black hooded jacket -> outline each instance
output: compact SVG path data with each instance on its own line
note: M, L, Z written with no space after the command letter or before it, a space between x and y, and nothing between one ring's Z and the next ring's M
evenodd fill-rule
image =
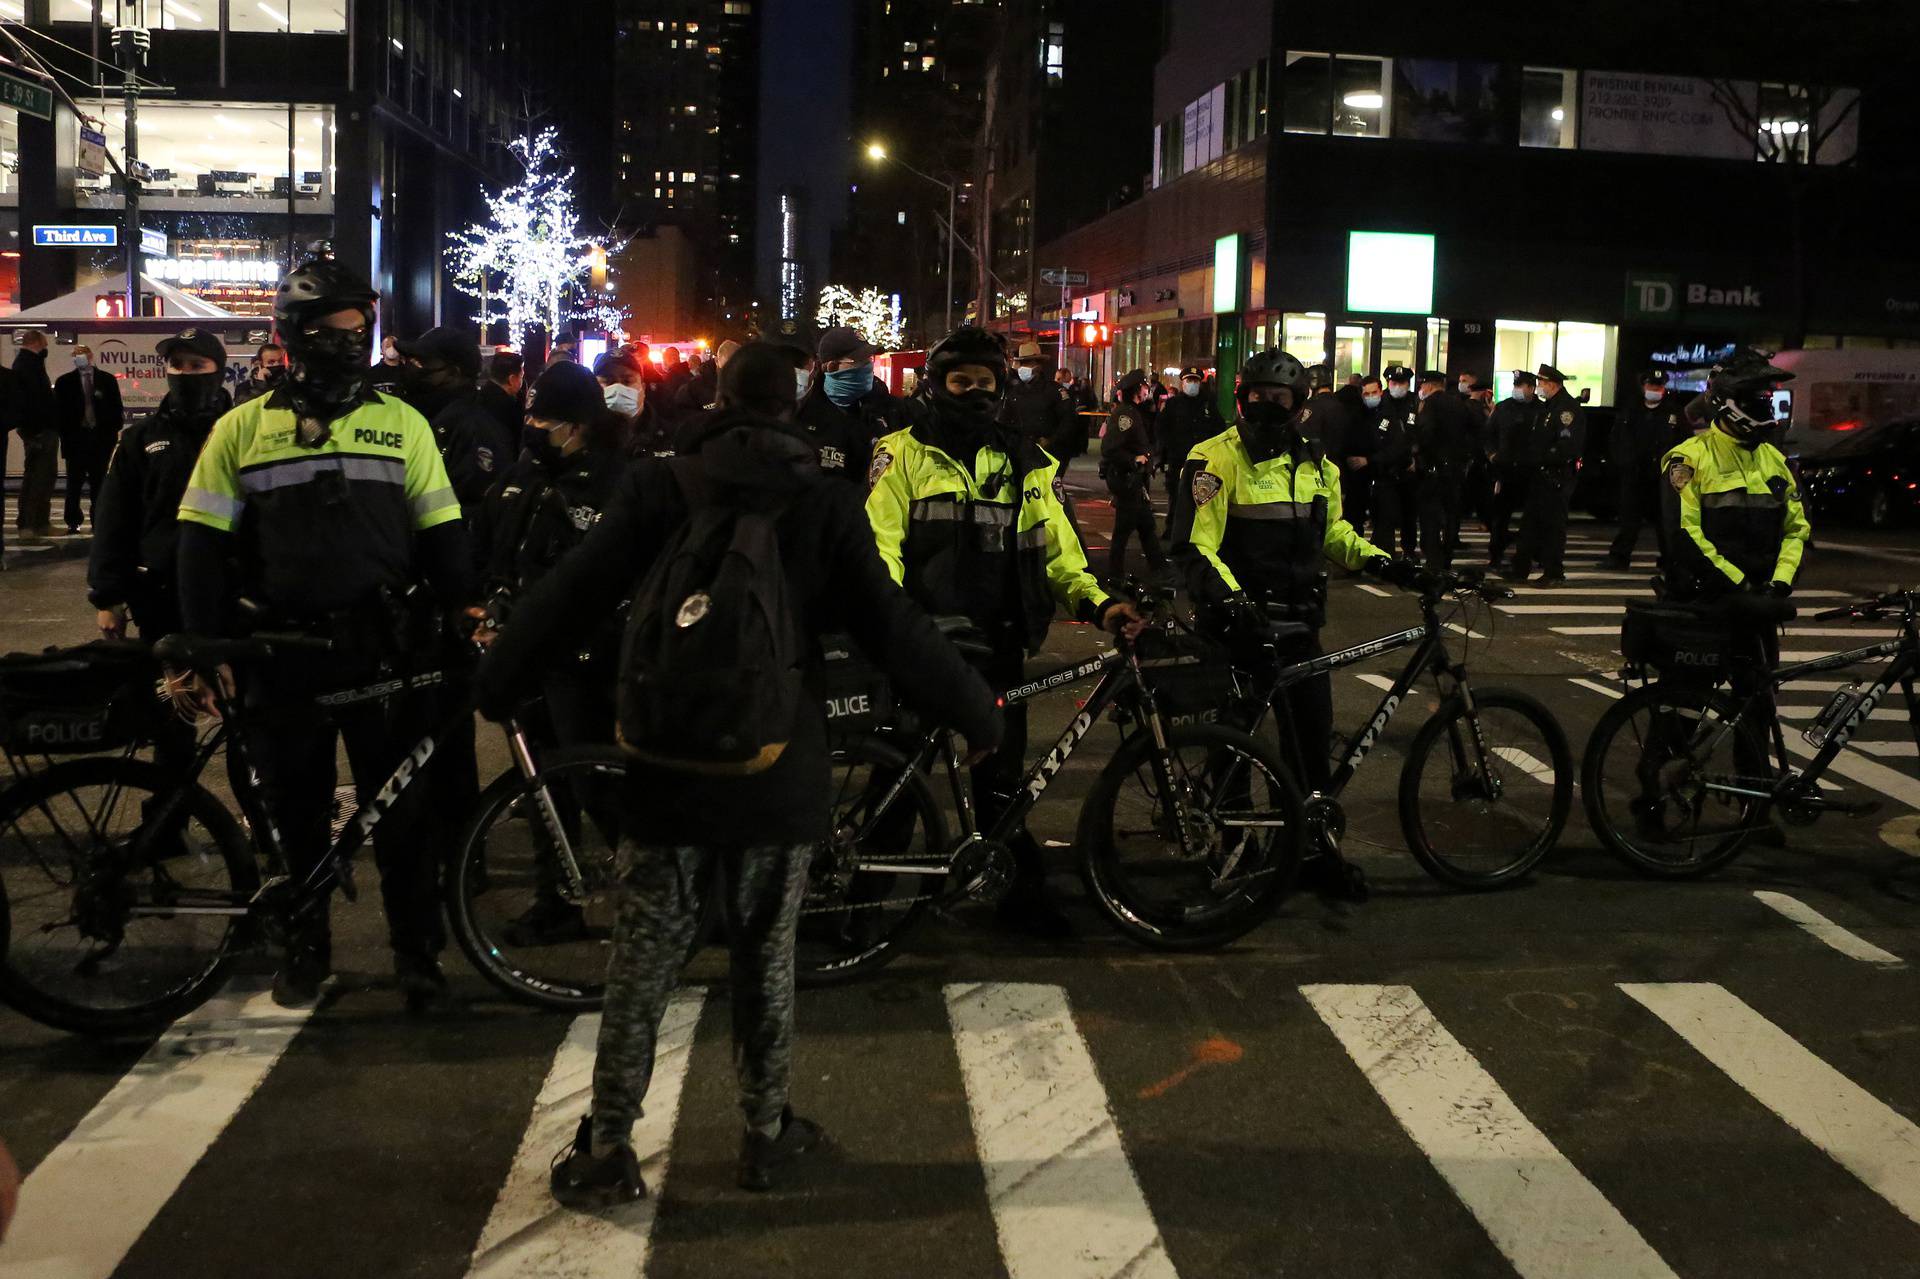
M192 416L178 410L170 394L153 413L122 432L99 494L88 569L89 599L98 609L127 604L143 627L167 624L175 610L176 559L180 532L177 513L197 459L215 421L229 407L223 402L212 415Z
M891 578L879 558L856 485L828 481L818 469L811 442L788 424L736 411L711 414L685 441L715 485L777 492L783 505L776 527L792 603L809 652L806 680L812 698L778 762L761 774L718 779L634 763L628 774L634 835L642 844L746 847L814 842L828 834L830 777L820 636L846 632L889 675L907 700L929 715L960 729L975 746L997 742L999 728L992 693ZM688 502L669 465L647 458L628 470L608 511L583 541L525 594L477 673L481 705L492 710L509 704L514 691L528 686L559 636L584 633L603 621L632 591L688 517Z

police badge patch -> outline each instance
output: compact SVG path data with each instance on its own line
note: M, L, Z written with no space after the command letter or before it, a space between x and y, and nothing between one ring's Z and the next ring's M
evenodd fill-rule
M483 472L491 473L494 468L494 455L491 449L484 447L476 448L475 455L477 464Z
M1196 507L1204 507L1219 494L1223 486L1222 478L1202 469L1194 475L1191 484L1192 497Z
M1056 472L1051 483L1053 493L1057 501L1064 507L1068 501L1064 484L1062 477Z
M1575 416L1572 410L1563 410L1560 416L1561 424L1567 426L1571 426L1575 420Z
M1694 469L1683 462L1677 460L1668 467L1668 481L1676 492L1684 491L1691 481L1694 475Z
M870 490L882 479L892 465L894 458L890 451L883 447L876 447L872 457L867 477L867 482Z

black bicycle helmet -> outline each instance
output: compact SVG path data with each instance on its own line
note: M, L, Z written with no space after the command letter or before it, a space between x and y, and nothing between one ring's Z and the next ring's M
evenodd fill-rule
M1304 402L1308 389L1308 373L1304 365L1296 358L1282 350L1270 349L1250 355L1241 368L1236 389L1237 397L1253 386L1286 386L1294 391L1297 405Z
M273 311L275 322L283 334L294 333L313 319L345 309L357 308L371 316L373 307L379 298L378 292L354 270L330 255L310 258L298 265L283 278L276 293Z
M999 383L1004 387L1008 363L1004 344L998 335L974 326L963 326L944 338L929 351L926 364L927 373L939 386L950 369L964 365L977 365L993 370Z
M1794 374L1773 364L1770 353L1742 348L1712 370L1707 395L1710 421L1737 439L1747 440L1775 425L1772 393L1777 386L1793 379Z

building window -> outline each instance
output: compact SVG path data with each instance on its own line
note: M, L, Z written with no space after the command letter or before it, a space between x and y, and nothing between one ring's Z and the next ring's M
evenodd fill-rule
M1331 92L1331 58L1328 54L1287 52L1281 88L1283 129L1290 133L1325 134L1329 132Z
M1306 365L1321 364L1327 362L1326 331L1327 327L1325 314L1318 312L1304 313L1288 313L1283 315L1279 337L1280 347Z
M225 0L228 6L228 31L249 32L339 33L345 31L347 0ZM206 14L206 29L215 30L214 12L222 0L168 0L161 7L172 16L180 17L190 10ZM193 23L182 23L182 27L192 27ZM69 6L73 0L61 0Z
M744 0L729 0L724 5L724 13L729 16L743 16L750 15L752 11L752 5Z
M1420 141L1465 144L1512 143L1513 133L1506 89L1506 69L1499 63L1405 58L1396 60L1393 67L1394 101L1393 137Z
M1042 55L1042 66L1048 79L1057 80L1062 78L1064 74L1065 27L1063 23L1051 22L1043 44Z
M1554 364L1556 353L1555 326L1551 321L1509 320L1496 320L1495 365L1502 370L1536 370L1541 364Z
M1333 118L1332 131L1336 135L1362 137L1387 137L1390 132L1390 60L1382 58L1342 55L1332 61L1333 92L1332 97Z
M1450 343L1450 322L1445 319L1429 317L1426 322L1428 362L1429 368L1445 373L1449 367Z
M1614 367L1616 363L1617 328L1608 325L1563 321L1557 325L1557 357L1552 363L1574 380L1568 389L1577 398L1583 389L1592 389L1591 403L1597 406L1611 405L1614 401Z
M1370 360L1372 328L1365 325L1339 325L1335 330L1333 369L1336 382L1343 381L1350 375L1367 375L1371 370Z
M1806 163L1810 134L1811 107L1807 90L1801 86L1763 82L1759 87L1757 143L1761 159L1785 162Z
M154 168L154 177L144 188L143 202L155 208L173 208L234 207L239 200L277 202L282 211L291 185L297 200L325 201L333 190L333 109L319 106L296 107L294 114L294 174L288 175L287 111L284 105L145 101L139 112L140 159ZM124 112L119 99L81 100L82 110L102 120L109 152L124 154ZM84 204L96 208L119 205L121 197L113 178L80 179L75 184Z
M932 55L923 55L920 60L920 69L924 72L931 72L934 68L936 64L936 58Z
M1519 141L1522 147L1571 149L1577 146L1577 73L1573 70L1527 67L1521 71Z

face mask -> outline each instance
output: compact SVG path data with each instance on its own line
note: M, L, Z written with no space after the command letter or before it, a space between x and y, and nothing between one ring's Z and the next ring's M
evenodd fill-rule
M1665 398L1665 394L1664 390L1645 390L1644 393L1645 402L1649 405L1657 405Z
M803 400L810 388L812 375L808 370L796 369L794 374L795 378L797 398Z
M1244 422L1263 435L1272 433L1287 425L1294 416L1292 407L1278 400L1246 400L1241 407L1241 415Z
M1463 380L1457 383L1459 392L1464 395L1471 394L1474 385L1468 381Z
M874 384L874 374L871 364L863 364L852 369L826 372L823 381L825 393L830 401L840 408L848 408L870 392Z
M277 366L264 366L257 372L257 380L266 386L278 386L285 380L286 370L284 365Z
M1390 384L1388 388L1388 393L1392 398L1397 400L1405 398L1409 392L1410 388L1409 386L1398 384Z
M999 398L994 392L977 388L961 394L943 391L937 401L944 415L970 430L984 430L994 422L999 408Z
M368 357L371 343L370 329L350 330L323 327L287 335L289 354L296 367L289 380L298 401L294 407L303 415L329 420L359 398L369 375Z
M1514 389L1514 398L1524 401L1531 401L1534 395L1532 386L1521 385L1517 385Z
M636 387L620 383L614 383L603 388L603 398L608 409L616 413L630 417L637 416L641 410L642 404L641 394Z
M167 374L168 398L177 409L191 418L200 419L216 415L225 409L224 376L218 372L192 374L172 373Z
M1183 394L1189 397L1196 397L1201 393L1202 387L1202 383L1190 380L1182 382L1182 390Z
M1382 402L1384 397L1380 394L1371 394L1362 396L1364 405L1369 409L1373 409L1379 407Z
M1434 392L1427 387L1423 386L1418 393L1419 400L1423 402L1431 396Z
M74 368L82 370L87 369L91 363L89 356L82 354L78 354L73 357Z
M550 432L531 425L523 426L521 438L523 447L529 451L537 462L543 465L552 465L562 458L562 445L553 437L559 432Z
M1020 381L1024 383L1031 383L1034 379L1036 371L1032 368L1023 366L1016 369L1016 374Z

